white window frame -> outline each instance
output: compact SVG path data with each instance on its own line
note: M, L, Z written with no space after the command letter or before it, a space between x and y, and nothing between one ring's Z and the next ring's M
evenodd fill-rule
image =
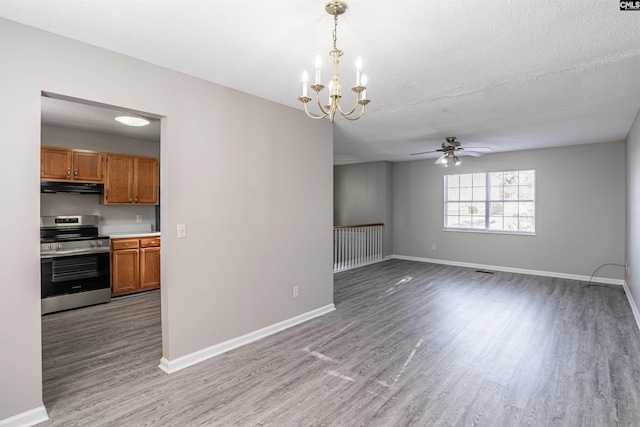
M536 235L536 169L525 169L523 170L493 171L462 174L452 174L444 175L443 219L444 231L454 231L497 234ZM521 230L512 230L501 228L499 229L491 228L491 202L496 203L496 201L507 203L533 203L533 214L531 220L531 229ZM491 199L491 182L492 174L503 173L519 173L522 172L533 172L532 193L533 198L520 198L521 186L525 187L518 182L518 197L515 199ZM460 177L469 175L484 175L484 200L475 200L465 200L448 200L449 193L448 185L449 177L456 176ZM484 205L484 223L482 228L472 227L452 226L448 225L448 211L449 203L459 203ZM473 225L473 212L469 215L464 215L471 217ZM473 185L471 191L473 195ZM461 217L460 212L457 217ZM518 218L522 217L518 214Z

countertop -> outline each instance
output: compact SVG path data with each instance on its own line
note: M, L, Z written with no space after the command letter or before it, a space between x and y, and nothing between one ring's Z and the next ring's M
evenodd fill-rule
M109 236L111 238L127 238L148 237L160 237L162 233L158 232L127 232L125 233L110 233Z

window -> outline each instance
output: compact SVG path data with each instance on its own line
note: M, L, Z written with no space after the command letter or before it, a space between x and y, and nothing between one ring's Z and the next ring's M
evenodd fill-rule
M535 170L495 172L467 174L445 175L444 180L444 229L452 229L494 232L535 233Z

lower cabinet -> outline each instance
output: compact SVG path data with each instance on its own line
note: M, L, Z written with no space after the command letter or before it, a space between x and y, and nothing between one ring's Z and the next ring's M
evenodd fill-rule
M142 237L140 238L125 238L111 239L111 296L116 296L160 288L160 237Z

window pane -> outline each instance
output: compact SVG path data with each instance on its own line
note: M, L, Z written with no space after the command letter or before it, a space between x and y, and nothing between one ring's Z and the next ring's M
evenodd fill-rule
M472 221L472 217L468 215L462 215L458 218L460 218L459 227L466 228L471 228Z
M532 202L520 202L519 205L519 215L521 216L525 216L534 217L535 213L535 204Z
M473 203L472 205L473 215L480 216L482 217L484 222L485 210L485 203Z
M452 188L459 187L459 175L448 175L446 176L447 182L446 180L448 188Z
M472 188L468 187L463 187L461 188L460 189L460 200L464 200L468 201L473 200L472 197Z
M505 186L504 189L504 199L507 200L518 200L518 187L516 186Z
M500 186L504 185L504 177L502 172L495 172L490 174L490 185L493 186Z
M460 177L460 187L471 187L472 185L472 174L461 174Z
M518 229L518 218L516 217L505 217L504 220L504 225L503 229L506 230L513 231L517 231Z
M490 215L492 216L503 215L504 213L504 204L500 202L493 202L495 203L490 203Z
M534 231L533 217L525 216L527 217L520 217L519 225L520 227L520 231Z
M524 200L533 200L534 198L534 191L533 186L529 185L524 185L526 186L520 186L519 193L519 199Z
M519 184L522 185L533 185L535 180L534 181L535 174L533 170L529 170L531 171L519 171Z
M518 215L518 203L516 202L505 202L504 205L504 215L506 216L513 217L517 217Z
M459 217L457 216L447 216L447 222L446 226L449 227L458 227L459 225Z
M476 187L485 187L486 181L486 175L483 173L476 173L478 174L473 174L473 186Z
M459 203L453 202L455 203L451 203L451 202L447 204L447 215L459 215Z
M504 199L503 192L503 187L501 186L493 186L491 187L490 188L490 196L491 200L502 200Z
M507 185L518 185L518 172L513 171L511 172L504 172L504 184Z
M484 201L486 197L486 192L485 187L474 187L472 191L473 191L473 199L471 200L478 201Z
M503 218L502 216L496 217L491 216L490 219L489 229L496 230L502 230L503 228Z
M455 187L457 188L448 188L447 195L447 199L450 201L455 201L460 200L460 192L459 188Z

